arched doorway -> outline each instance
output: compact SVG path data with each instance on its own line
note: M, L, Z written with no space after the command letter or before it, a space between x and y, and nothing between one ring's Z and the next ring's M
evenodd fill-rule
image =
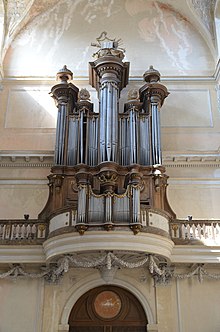
M144 310L140 303L134 295L122 288L115 286L100 286L102 287L97 287L85 293L76 303L71 311L69 318L69 332L142 332L146 332L147 320Z

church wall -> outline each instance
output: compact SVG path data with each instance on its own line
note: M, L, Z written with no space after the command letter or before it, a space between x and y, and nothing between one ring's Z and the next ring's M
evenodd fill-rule
M166 85L170 94L165 101L161 111L162 141L162 148L164 153L173 151L182 153L209 152L217 151L219 147L218 144L217 135L220 129L219 120L220 116L218 108L216 86L210 78L210 83L205 83L198 79L196 84L189 80L186 84L181 79L174 84L165 79L161 81ZM2 150L40 150L45 151L54 149L57 110L52 99L49 95L49 91L55 83L55 79L46 84L44 81L35 82L23 81L15 84L15 81L3 83L3 88L0 92L0 98L2 106L2 110L0 120ZM121 92L120 106L127 100L127 94L129 90L134 88L139 89L143 84L140 79L132 82ZM86 87L90 91L92 100L95 104L94 108L97 113L98 109L97 94L86 82L75 80L74 82L79 88ZM55 75L59 68L58 66L53 74ZM123 112L122 106L120 111Z
M168 191L170 203L178 218L184 218L188 215L193 215L194 218L218 218L218 203L220 196L220 188L218 166L213 164L213 155L218 154L219 142L218 138L220 127L216 88L213 82L206 83L201 80L193 83L192 81L185 82L180 80L175 83L165 79L163 83L168 87L170 94L166 99L161 110L162 140L163 159L167 164L167 173L170 177ZM22 151L32 154L37 151L46 155L53 155L57 109L48 93L56 81L45 82L21 81L17 83L13 80L3 83L3 88L0 92L0 98L3 106L0 118L0 140L2 152L6 151L15 158ZM2 168L0 178L1 218L22 218L25 212L32 218L36 218L46 202L48 196L47 177L50 171L50 167L37 168L27 167ZM122 105L127 99L127 94L130 88L138 88L143 84L138 80L133 80L121 93L120 108L123 112ZM95 110L98 110L97 93L85 82L76 80L74 83L80 88L85 86L90 91ZM180 163L186 155L191 158L186 167L170 164L169 157L180 156ZM8 209L7 203L13 201L13 209ZM205 154L204 165L201 165L201 157ZM19 162L24 164L25 159ZM31 164L31 159L26 165ZM53 163L53 158L49 161Z
M34 279L1 280L0 289L1 297L5 301L1 301L0 320L0 328L1 332L19 332L23 331L44 332L60 332L68 331L68 320L71 309L80 296L81 296L87 291L95 287L107 284L116 285L125 288L134 294L138 299L142 305L148 317L148 331L163 332L204 332L209 331L218 332L220 327L220 319L218 313L220 302L218 294L219 285L219 281L209 279L205 278L200 284L197 277L189 278L185 280L173 280L166 285L155 285L152 277L148 274L147 269L126 269L118 270L114 276L108 275L108 280L101 277L107 278L105 274L100 274L99 270L87 269L71 269L57 284L53 284ZM190 270L181 269L180 273L185 273ZM213 269L212 273L218 272Z
M42 322L43 298L43 294L44 290L42 280L26 279L25 278L18 280L9 280L5 279L0 281L0 330L2 332L18 332L27 331L38 332L42 332L41 324Z
M55 133L57 110L52 99L48 93L55 82L55 74L65 63L74 73L74 84L89 90L95 111L99 110L96 91L88 85L87 61L92 61L92 53L96 51L89 45L105 29L111 37L122 38L122 47L126 47L126 60L131 63L131 81L121 94L120 107L127 101L127 92L132 88L139 88L144 84L141 77L151 64L161 72L162 82L171 93L165 101L161 113L163 161L169 177L168 196L169 202L177 217L186 219L189 214L196 219L219 219L220 183L220 175L218 162L219 152L220 113L218 102L217 79L213 76L216 63L213 54L203 36L181 12L186 2L180 1L175 4L179 9L158 1L143 1L135 0L106 2L106 6L99 6L97 2L61 0L54 7L37 16L20 31L10 45L3 60L5 78L1 81L0 92L0 142L2 159L0 163L9 164L0 168L0 219L23 219L24 214L29 214L30 218L36 218L45 205L48 197L47 176L50 171L55 142ZM219 305L219 281L206 279L201 284L196 276L185 280L173 280L167 285L155 285L153 279L145 269L119 269L114 276L94 269L70 269L61 280L54 284L34 279L0 280L0 332L68 332L68 316L76 300L87 291L100 285L110 284L123 287L132 292L142 304L148 318L148 332L219 332L220 326ZM41 154L50 158L47 166L44 157L38 157ZM23 153L32 157L19 157ZM129 23L129 32L124 28ZM213 269L213 273L219 273L218 269ZM8 269L9 263L1 271ZM32 156L37 152L38 156Z

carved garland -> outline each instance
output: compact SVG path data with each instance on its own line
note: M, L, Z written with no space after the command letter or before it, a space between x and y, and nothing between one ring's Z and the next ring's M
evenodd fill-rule
M172 278L181 279L179 280L190 278L196 275L198 278L199 282L202 282L204 277L207 277L216 280L220 280L220 274L212 274L205 270L201 265L197 266L191 271L189 273L177 274L172 271L172 268L165 266L159 267L154 256L148 255L142 259L135 262L129 262L116 256L116 255L110 252L96 259L93 258L89 260L80 258L76 255L68 255L61 258L57 262L56 266L51 266L38 273L29 273L24 270L20 265L15 266L8 271L0 274L0 279L6 278L10 278L17 279L18 277L39 278L43 278L49 282L57 282L71 267L86 268L98 268L100 269L104 267L110 270L116 267L129 268L139 268L145 266L148 262L148 269L150 273L153 277L157 283L167 284Z

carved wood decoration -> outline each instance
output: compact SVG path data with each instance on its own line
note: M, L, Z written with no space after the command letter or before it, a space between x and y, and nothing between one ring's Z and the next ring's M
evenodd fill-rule
M56 103L58 110L55 156L55 164L49 177L49 184L50 192L48 202L46 206L39 216L41 220L50 221L49 236L56 235L63 227L78 231L82 235L89 227L110 230L116 227L130 227L135 234L147 226L148 214L150 209L163 214L168 221L175 216L166 198L167 177L162 163L160 137L160 108L168 94L166 87L159 83L160 73L151 66L144 74L145 85L139 91L133 90L129 92L128 101L124 106L124 110L119 109L120 91L128 84L128 76L129 64L123 62L124 50L118 47L118 41L108 38L104 32L97 40L98 51L95 55L97 59L90 63L90 83L97 89L99 100L99 112L94 112L89 93L85 88L79 92L77 87L68 82L72 77L72 72L65 66L58 72L57 77L61 82L52 88L51 94Z
M113 286L104 286L93 289L85 294L77 301L72 310L69 319L70 332L82 332L86 331L95 332L120 332L126 331L139 332L146 331L147 321L143 308L137 299L129 292L121 288Z

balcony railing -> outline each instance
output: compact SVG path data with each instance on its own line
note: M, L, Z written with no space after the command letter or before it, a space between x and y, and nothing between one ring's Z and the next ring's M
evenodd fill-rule
M192 244L203 243L206 245L220 245L220 220L193 220L189 221L176 219L178 220L170 222L170 235L174 242L178 244ZM47 239L48 233L48 224L44 222L37 220L0 220L0 244L14 244L18 243L29 244L38 244L43 243ZM142 209L141 213L141 217L142 225L145 226L148 222L147 211Z
M10 242L20 242L41 243L46 239L47 235L47 224L43 222L41 222L37 220L3 220L5 221L0 221L0 242L6 243Z
M170 228L171 238L176 242L188 243L192 243L200 241L206 245L220 245L220 220L193 220L189 221L183 220L176 220L170 223Z

